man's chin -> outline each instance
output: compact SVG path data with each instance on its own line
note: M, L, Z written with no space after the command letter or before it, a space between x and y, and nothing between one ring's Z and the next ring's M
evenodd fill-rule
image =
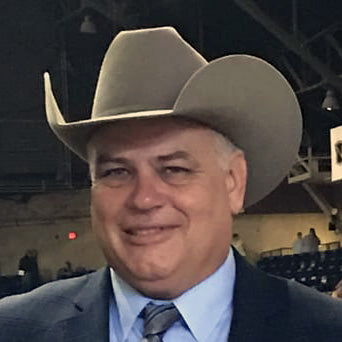
M173 279L172 272L166 272L165 270L162 272L156 272L144 273L142 272L126 274L126 276L122 276L124 280L139 292L145 296L156 299L172 299L179 296L183 292L179 288L179 283Z
M140 282L134 285L134 286L138 292L147 297L155 299L170 300L180 296L184 291L182 291L178 288L171 285L170 286L170 282L161 281L157 281L149 282L143 281L145 282Z

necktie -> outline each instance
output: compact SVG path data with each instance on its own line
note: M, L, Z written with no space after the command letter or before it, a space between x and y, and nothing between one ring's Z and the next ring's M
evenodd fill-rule
M147 304L143 311L142 315L144 319L144 337L141 342L162 342L162 338L167 329L180 318L180 314L174 305L172 304L161 305Z

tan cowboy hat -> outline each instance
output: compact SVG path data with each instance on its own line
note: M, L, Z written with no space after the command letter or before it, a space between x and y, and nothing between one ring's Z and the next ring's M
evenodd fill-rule
M49 125L61 141L83 159L87 160L86 145L93 131L100 126L120 120L162 117L169 116L190 118L203 123L222 133L245 152L248 168L248 176L245 207L250 206L264 197L278 185L292 166L299 147L301 136L301 113L295 94L286 80L273 66L258 58L245 55L233 55L217 59L209 63L170 27L121 32L115 37L106 54L101 68L90 119L76 122L66 123L53 96L49 75L45 74L46 111Z

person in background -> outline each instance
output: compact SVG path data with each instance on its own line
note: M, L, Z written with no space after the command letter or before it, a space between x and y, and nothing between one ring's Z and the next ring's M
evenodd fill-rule
M293 254L298 254L302 253L303 247L302 249L303 242L302 237L303 239L302 232L297 232L297 239L293 242L292 246L293 252Z
M220 342L336 342L342 339L342 303L293 281L270 276L254 268L231 247L234 217L246 208L262 199L281 183L297 156L302 131L300 109L295 94L283 76L268 63L258 58L244 55L225 56L209 63L171 27L125 31L117 35L108 49L101 68L91 118L66 124L53 96L49 76L45 74L46 108L49 125L60 139L89 164L91 179L91 214L92 226L109 265L89 275L53 282L25 295L8 297L0 301L0 341L51 342L63 341L102 342L197 342L201 341Z
M320 240L316 234L315 230L314 228L310 228L309 233L303 237L302 242L302 253L313 253L318 251L319 250Z
M232 241L232 245L240 254L241 255L245 257L246 255L246 253L243 242L238 233L234 233L233 236Z
M62 267L57 270L57 279L65 279L73 277L73 272L72 263L68 260L66 261L65 262L65 266Z
M23 291L25 292L33 289L38 286L40 282L39 275L39 271L37 259L37 254L38 256L37 250L33 249L28 249L25 254L19 261L18 270L18 274L22 276L23 282Z

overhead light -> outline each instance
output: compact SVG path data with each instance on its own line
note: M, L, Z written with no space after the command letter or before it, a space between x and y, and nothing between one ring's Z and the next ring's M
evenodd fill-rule
M336 110L340 109L340 106L336 97L335 94L334 90L330 89L328 89L326 93L326 95L322 103L322 109L328 110L329 111Z
M83 33L93 34L97 33L97 31L96 26L92 20L91 16L90 15L86 15L85 14L84 19L80 27L80 32Z

